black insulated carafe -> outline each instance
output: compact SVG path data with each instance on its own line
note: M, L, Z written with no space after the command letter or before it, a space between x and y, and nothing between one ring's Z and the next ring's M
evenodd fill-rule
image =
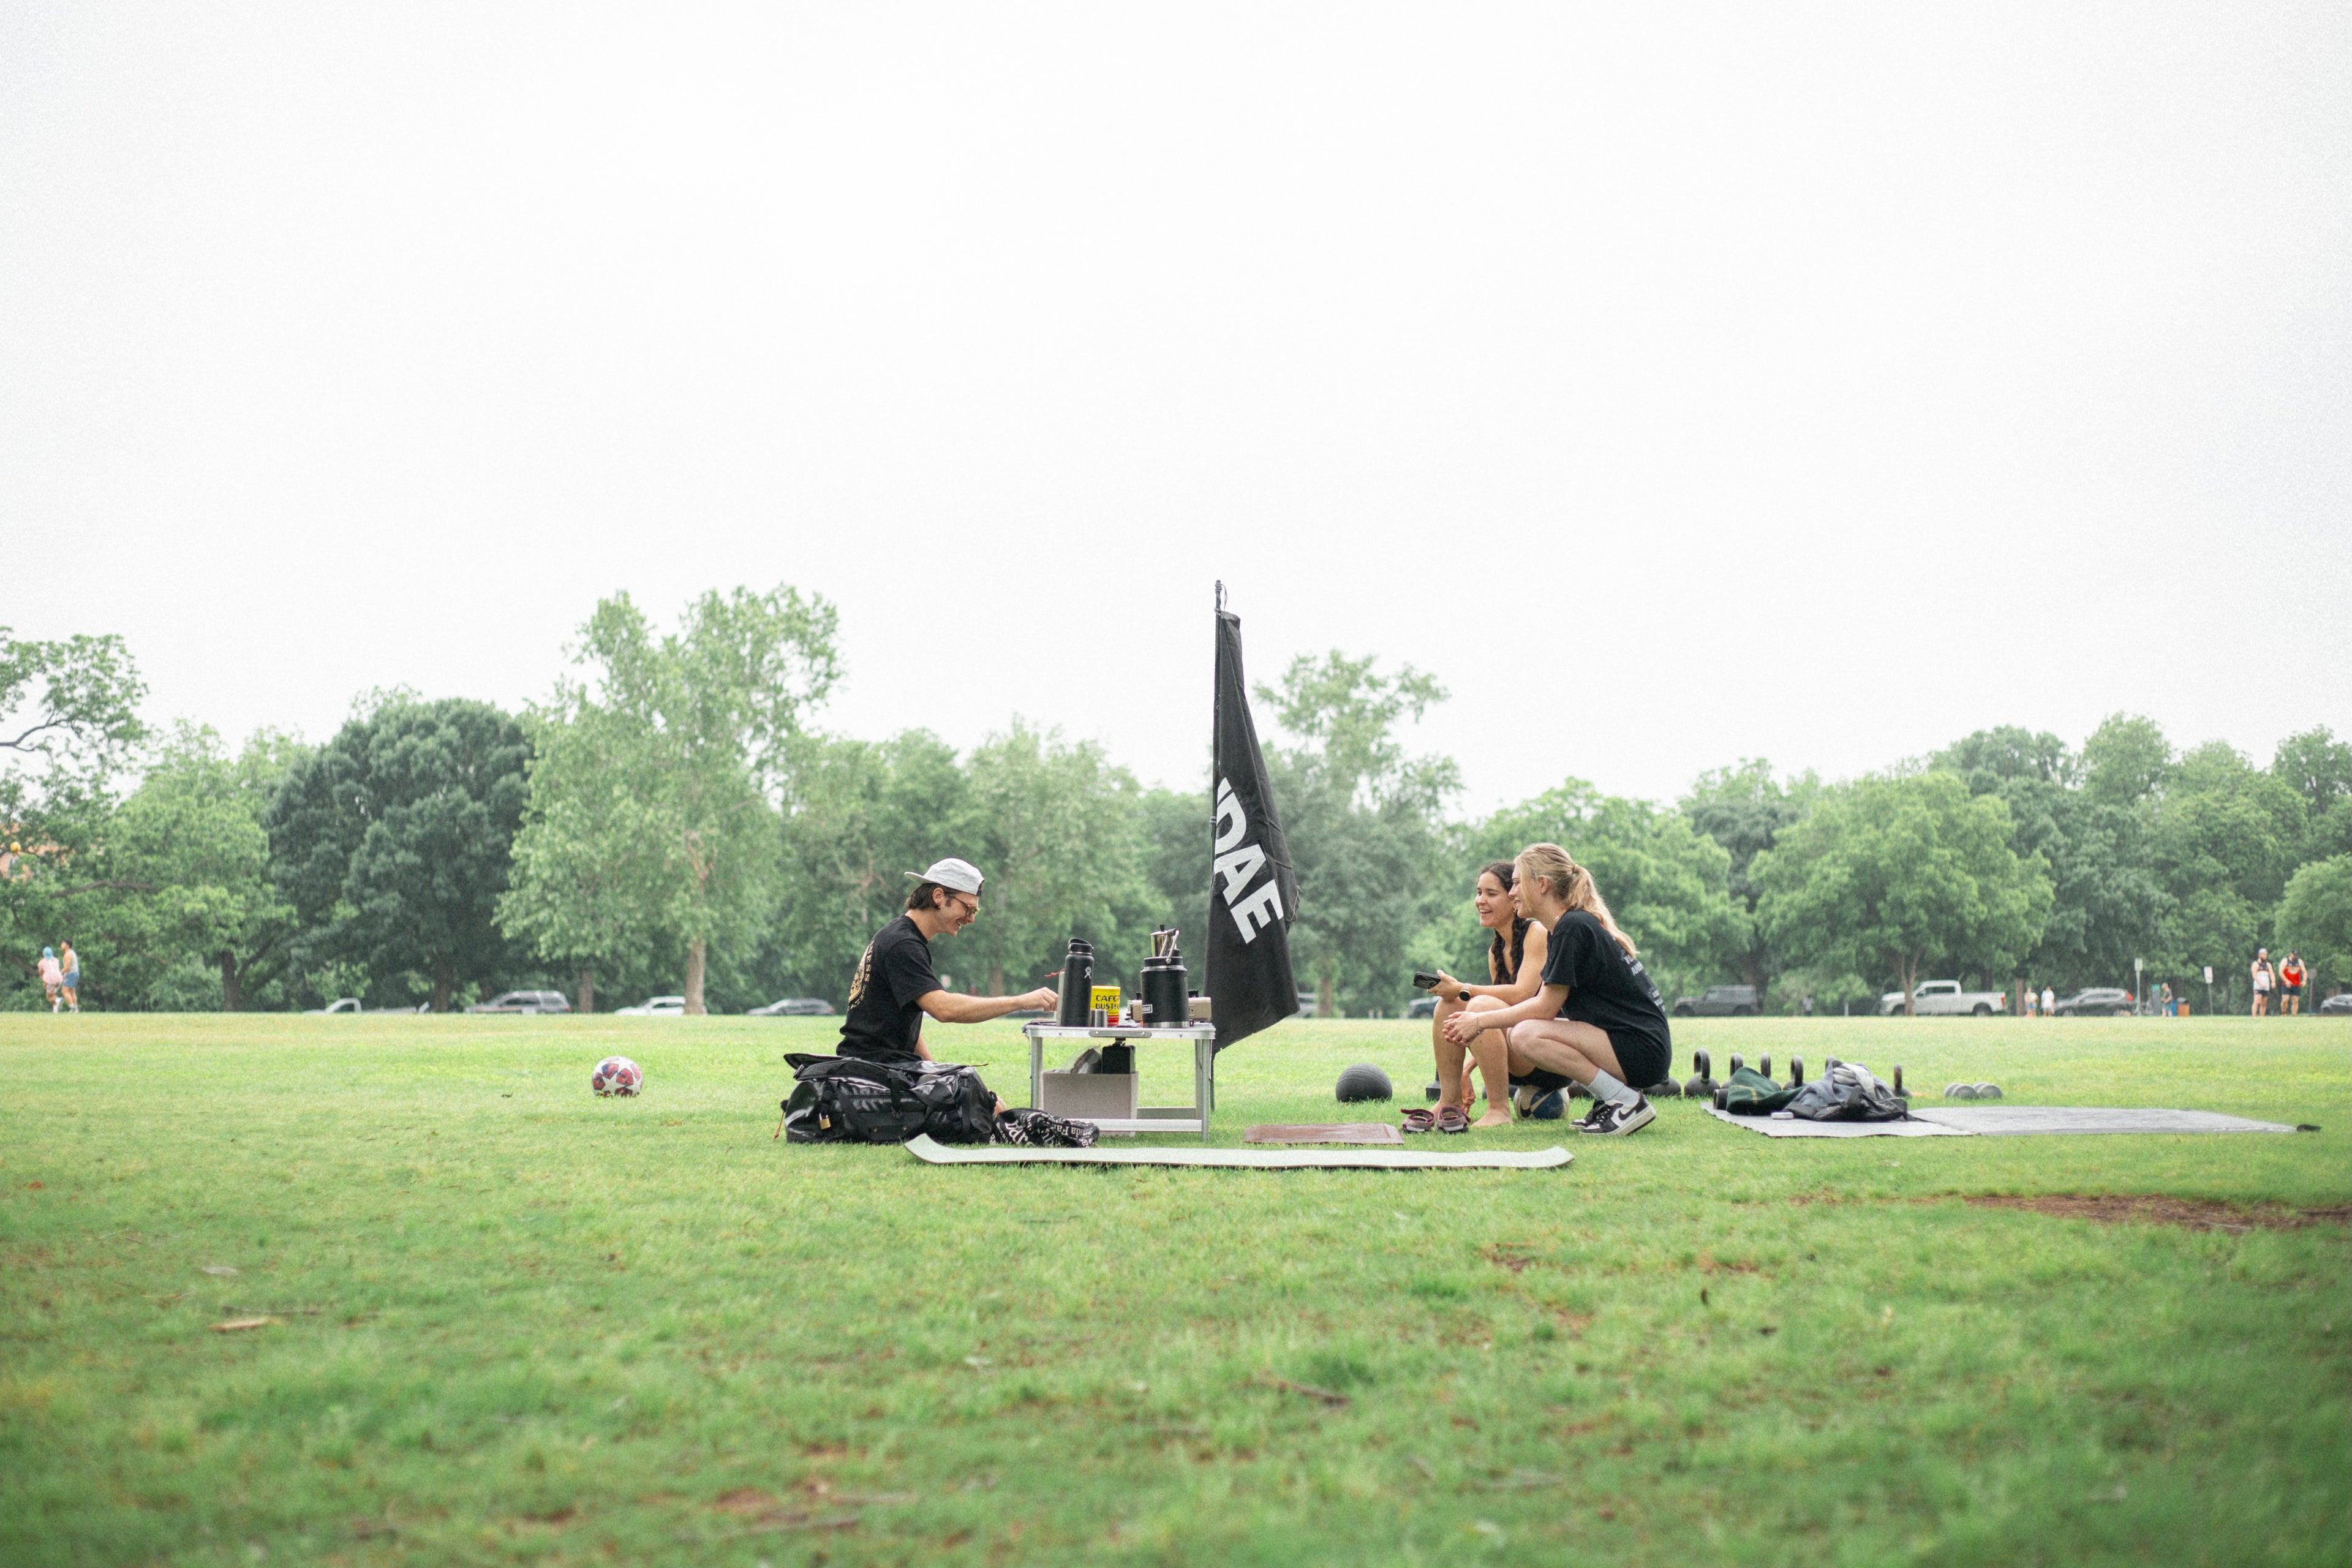
M1057 1024L1063 1026L1087 1026L1090 1021L1094 952L1089 942L1075 937L1069 940L1068 952L1061 975Z
M1188 974L1176 942L1179 932L1171 929L1153 931L1153 955L1143 963L1140 974L1141 1022L1150 1027L1161 1028L1181 1026L1188 1022Z

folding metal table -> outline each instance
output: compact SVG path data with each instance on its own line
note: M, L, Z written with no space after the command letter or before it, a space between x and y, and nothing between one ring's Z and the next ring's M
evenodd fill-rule
M1190 1042L1193 1054L1193 1103L1183 1106L1139 1106L1138 1118L1086 1118L1102 1131L1146 1133L1197 1132L1206 1143L1213 1108L1214 1025L1207 1022L1164 1028L1118 1026L1088 1027L1034 1022L1024 1026L1030 1051L1031 1106L1041 1104L1046 1043L1068 1044L1073 1052L1087 1043L1125 1042L1139 1047L1157 1043Z

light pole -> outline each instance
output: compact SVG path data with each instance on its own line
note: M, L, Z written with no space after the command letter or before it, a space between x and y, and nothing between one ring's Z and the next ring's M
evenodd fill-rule
M2134 989L2135 1015L2146 1016L2145 992L2143 975L2143 960L2135 957L2135 985Z
M2203 978L2208 993L2208 1016L2211 1016L2213 1008L2212 996L2212 966L2209 964L2203 966Z

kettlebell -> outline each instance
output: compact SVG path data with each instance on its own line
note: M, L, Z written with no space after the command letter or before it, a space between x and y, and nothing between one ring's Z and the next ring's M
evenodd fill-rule
M1695 1073L1683 1086L1685 1095L1691 1098L1713 1098L1717 1086L1711 1076L1711 1059L1708 1051L1700 1048L1693 1053Z

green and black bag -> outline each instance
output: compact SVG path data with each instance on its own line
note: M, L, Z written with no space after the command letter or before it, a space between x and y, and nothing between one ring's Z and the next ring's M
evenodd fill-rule
M1799 1088L1779 1085L1755 1069L1743 1065L1735 1070L1717 1091L1717 1107L1734 1114L1763 1116L1783 1109L1800 1093Z

